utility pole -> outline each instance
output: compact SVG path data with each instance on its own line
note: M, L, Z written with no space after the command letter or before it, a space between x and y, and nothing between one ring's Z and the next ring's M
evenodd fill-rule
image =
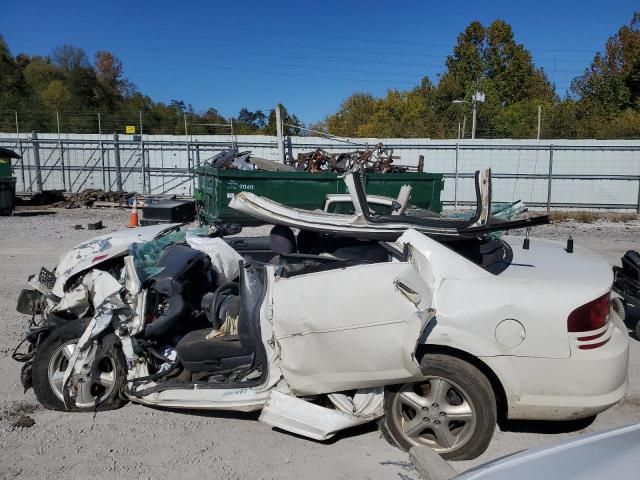
M477 106L478 102L484 103L485 99L485 94L476 90L472 97L472 103L473 107L472 112L472 134L471 138L474 139L476 138L476 128Z
M471 101L466 100L466 95L464 99L457 99L452 101L453 104L465 104L472 103L472 125L471 138L475 139L476 134L477 112L477 102L485 103L485 93L477 90L478 82L476 82L472 96ZM462 139L465 135L466 119L466 115L463 120L462 133Z
M285 152L283 138L283 132L281 114L280 103L276 107L276 118L277 138L277 142L279 158L281 163L285 164Z
M537 125L537 139L539 142L541 135L541 105L538 105Z
M475 98L473 102L472 119L472 133L471 138L474 139L475 139L476 126L476 110L477 110Z

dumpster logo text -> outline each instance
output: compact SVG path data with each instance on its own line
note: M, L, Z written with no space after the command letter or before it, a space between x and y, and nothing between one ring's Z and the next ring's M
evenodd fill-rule
M238 190L251 191L255 189L255 185L251 184L247 184L239 183L233 180L229 180L227 184L227 189L230 190Z

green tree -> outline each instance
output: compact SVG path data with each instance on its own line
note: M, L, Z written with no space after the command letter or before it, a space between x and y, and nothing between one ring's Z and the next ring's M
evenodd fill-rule
M376 110L379 100L367 93L355 93L343 101L337 112L327 118L326 122L329 133L340 136L353 137L364 136L364 128L370 121Z
M250 111L246 108L242 108L239 113L237 118L238 122L250 127L256 131L264 128L267 124L268 117L260 110L254 112Z
M99 87L98 92L98 102L101 106L105 106L110 110L115 109L123 97L131 95L135 90L135 86L128 80L124 76L124 71L122 62L113 54L107 51L98 51L95 55L95 59L94 68Z
M43 90L41 94L44 104L54 111L62 111L68 106L72 99L71 93L62 81L57 79L51 81L47 87Z
M359 135L367 137L438 137L442 135L442 130L431 102L433 95L433 86L424 82L422 86L409 91L389 90L385 98L380 100L376 105L374 112L367 123L359 128Z
M27 98L29 94L29 88L22 71L11 54L7 44L2 36L0 36L0 109L17 109L23 104L23 100Z
M290 114L284 106L279 103L278 106L281 111L281 120L283 124L283 135L289 136L300 135L300 130L301 122L294 114ZM263 130L266 135L277 135L276 116L275 108L269 112L267 123Z
M441 78L437 89L438 109L447 136L457 135L457 126L464 114L470 119L470 104L452 104L454 100L470 100L475 89L485 92L486 101L478 106L478 133L485 136L521 137L535 135L537 104L551 105L558 100L554 89L543 70L535 66L531 55L522 44L516 42L511 26L503 20L495 20L486 28L475 20L459 36L452 55L448 57L446 63L447 69Z
M24 68L24 75L27 82L33 90L35 92L39 94L48 86L51 81L56 80L65 80L65 73L58 67L52 64L47 58L36 56L31 58Z
M612 36L607 41L603 52L597 52L590 66L579 76L574 79L571 85L571 91L576 102L579 135L600 138L623 138L639 136L638 125L638 117L640 113L640 12L636 12L629 24L623 26Z
M446 70L440 79L438 86L438 94L442 107L447 108L452 101L466 97L469 90L484 73L483 51L485 43L486 33L484 28L479 21L472 21L458 37L452 55L448 56L445 62Z

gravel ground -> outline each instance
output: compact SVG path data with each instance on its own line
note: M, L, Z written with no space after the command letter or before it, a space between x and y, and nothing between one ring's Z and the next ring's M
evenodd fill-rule
M122 229L128 213L118 210L56 210L51 215L0 217L0 460L0 478L65 478L70 479L131 477L136 478L201 478L205 475L219 479L254 478L399 478L406 480L418 478L406 454L388 445L373 425L343 433L330 442L320 443L278 431L256 421L257 414L175 411L156 409L130 404L117 411L94 414L68 414L44 410L38 406L32 391L24 393L19 381L20 365L10 360L11 351L21 338L27 319L15 311L16 299L29 274L37 272L41 265L52 267L60 254L81 241L93 237L97 232L72 229L73 225L102 220L106 227L101 233ZM629 391L623 402L602 414L591 425L581 429L576 425L538 423L508 426L509 432L498 429L487 452L475 461L453 463L461 471L488 460L530 447L634 422L640 414L640 344L632 339ZM580 224L571 222L537 228L534 236L565 240L571 234L577 243L597 251L615 265L626 249L637 248L640 220L625 224L607 223ZM13 426L21 418L24 427ZM36 422L29 428L29 417Z

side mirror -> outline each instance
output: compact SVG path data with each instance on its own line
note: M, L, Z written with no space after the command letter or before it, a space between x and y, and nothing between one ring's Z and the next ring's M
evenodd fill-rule
M20 313L28 315L35 315L41 313L42 309L41 301L42 295L38 291L29 289L23 289L20 294L18 299L17 310Z

